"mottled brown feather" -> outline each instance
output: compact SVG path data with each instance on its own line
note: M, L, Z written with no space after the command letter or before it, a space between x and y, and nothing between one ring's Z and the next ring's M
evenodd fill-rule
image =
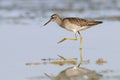
M102 23L101 21L96 21L88 20L80 18L74 17L70 17L68 18L64 18L63 21L64 22L67 20L73 24L75 24L82 27L83 26L91 26L96 25Z

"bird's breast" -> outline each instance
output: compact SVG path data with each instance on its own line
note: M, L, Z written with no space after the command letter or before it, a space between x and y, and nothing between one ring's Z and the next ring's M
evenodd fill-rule
M66 29L73 32L77 32L81 30L83 30L87 28L86 26L79 26L75 24L67 24L63 27Z

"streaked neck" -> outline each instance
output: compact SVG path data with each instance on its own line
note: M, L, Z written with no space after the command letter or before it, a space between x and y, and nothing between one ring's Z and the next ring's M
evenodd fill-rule
M58 17L57 16L56 23L61 26L62 26L62 18Z

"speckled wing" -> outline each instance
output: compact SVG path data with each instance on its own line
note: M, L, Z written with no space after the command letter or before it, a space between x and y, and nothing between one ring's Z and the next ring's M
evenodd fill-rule
M102 21L94 21L90 20L92 21L84 19L75 17L71 17L69 18L64 18L63 21L66 22L67 20L71 23L82 27L83 26L91 26L96 25L102 23Z

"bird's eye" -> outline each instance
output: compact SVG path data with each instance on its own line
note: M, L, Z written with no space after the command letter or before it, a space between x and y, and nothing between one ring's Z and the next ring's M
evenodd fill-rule
M50 18L55 19L56 19L56 16L53 16Z

